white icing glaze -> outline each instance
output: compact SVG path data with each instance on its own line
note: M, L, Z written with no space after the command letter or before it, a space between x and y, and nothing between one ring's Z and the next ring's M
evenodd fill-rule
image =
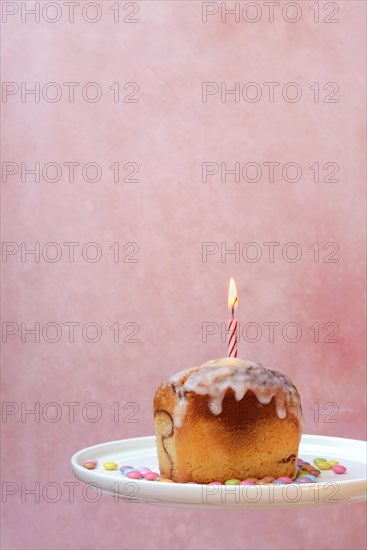
M209 408L213 415L219 415L222 411L222 403L227 390L232 388L236 400L240 401L248 390L252 390L260 404L268 404L274 398L278 417L284 419L287 415L294 416L301 424L302 420L300 397L290 378L279 370L265 368L258 363L247 360L226 357L221 359L211 360L197 368L183 370L169 378L166 384L173 384L180 399L174 408L174 424L177 429L182 426L187 406L186 394L190 392L209 396Z

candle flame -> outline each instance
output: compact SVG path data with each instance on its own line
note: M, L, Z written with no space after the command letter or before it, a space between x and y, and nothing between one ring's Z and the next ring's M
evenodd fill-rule
M232 317L234 315L234 311L237 306L238 302L238 298L236 286L235 282L233 278L231 278L230 281L229 285L228 300L228 306L232 313Z

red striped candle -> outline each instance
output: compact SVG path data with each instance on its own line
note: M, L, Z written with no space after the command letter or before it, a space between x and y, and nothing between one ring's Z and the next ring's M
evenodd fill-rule
M237 357L237 334L238 322L234 317L234 313L236 306L237 308L238 300L236 286L234 281L232 277L230 280L228 298L228 305L232 315L232 318L228 322L228 357Z

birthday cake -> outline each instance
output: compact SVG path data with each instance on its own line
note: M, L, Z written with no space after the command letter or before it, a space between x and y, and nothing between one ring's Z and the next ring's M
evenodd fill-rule
M172 376L158 387L154 399L154 419L160 471L161 476L177 482L195 482L199 483L222 482L233 479L243 480L287 477L294 478L297 472L297 457L302 428L302 418L300 397L290 378L281 371L264 367L258 363L231 357L208 361L199 367L184 370Z

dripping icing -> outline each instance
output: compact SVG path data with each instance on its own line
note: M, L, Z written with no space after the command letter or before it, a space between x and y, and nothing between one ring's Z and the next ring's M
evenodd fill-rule
M266 368L258 363L237 358L224 358L209 361L194 369L186 369L170 377L167 383L174 386L179 399L174 409L174 424L177 429L182 426L187 406L186 394L192 392L201 395L208 395L210 400L208 406L213 415L219 415L222 411L222 403L227 390L232 389L236 400L240 401L248 390L252 391L261 404L269 404L274 397L277 416L283 420L288 414L302 422L301 406L299 395L290 378L279 370Z

